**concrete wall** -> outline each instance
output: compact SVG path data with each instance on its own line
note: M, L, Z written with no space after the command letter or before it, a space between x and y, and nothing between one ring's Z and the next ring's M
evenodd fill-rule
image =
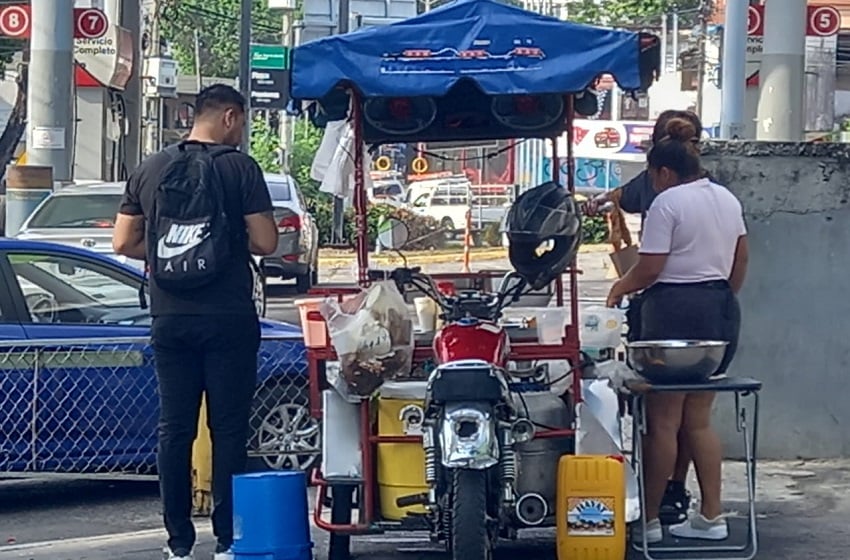
M739 350L730 370L731 375L750 376L763 380L760 454L764 459L850 457L850 341L850 146L842 144L742 143L710 143L705 148L705 166L738 196L744 207L749 230L750 258L749 274L741 296L743 323ZM740 456L729 397L718 404L717 418L730 456Z

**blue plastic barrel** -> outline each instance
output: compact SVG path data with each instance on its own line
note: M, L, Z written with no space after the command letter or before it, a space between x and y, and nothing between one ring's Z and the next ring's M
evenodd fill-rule
M233 551L236 557L254 560L310 560L312 545L310 536L306 478L305 473L298 471L278 471L234 476L233 482L234 514L234 536Z

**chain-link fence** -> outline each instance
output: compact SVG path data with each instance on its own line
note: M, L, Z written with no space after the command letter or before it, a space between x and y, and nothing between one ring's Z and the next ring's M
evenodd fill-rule
M155 475L159 405L152 350L147 339L111 339L0 341L0 473L66 473L124 475ZM320 426L309 414L307 362L301 338L263 339L258 356L258 382L254 400L248 449L252 469L307 468L316 461L320 452Z

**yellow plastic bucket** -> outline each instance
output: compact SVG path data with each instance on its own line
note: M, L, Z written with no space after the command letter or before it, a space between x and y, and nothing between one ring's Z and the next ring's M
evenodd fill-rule
M379 488L379 500L382 518L392 521L400 521L410 514L424 514L427 510L422 506L414 506L401 508L395 503L398 498L428 492L428 487L425 482L424 465L424 453L421 443L382 443L377 445L377 476ZM409 390L393 390L385 385L382 389L382 396L378 398L378 435L421 435L420 424L423 414L422 408L424 399L418 398L404 398L406 392L411 397L416 396L425 389L415 382L393 384L399 388L410 384Z

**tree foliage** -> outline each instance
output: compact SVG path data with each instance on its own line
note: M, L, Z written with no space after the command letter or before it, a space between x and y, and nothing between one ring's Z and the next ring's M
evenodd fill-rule
M568 4L568 17L570 21L595 25L635 27L659 25L661 19L665 14L680 13L680 26L690 25L697 20L697 11L701 4L701 0L582 0Z
M207 77L234 78L238 77L239 57L239 26L240 0L167 0L160 22L162 37L168 41L183 74L195 75L195 33L197 29L200 47L201 74ZM252 43L281 43L281 17L269 10L267 0L253 0L252 25Z
M255 159L263 171L269 173L280 173L281 168L280 161L280 148L278 135L263 118L255 117L252 123L251 130L250 155Z

